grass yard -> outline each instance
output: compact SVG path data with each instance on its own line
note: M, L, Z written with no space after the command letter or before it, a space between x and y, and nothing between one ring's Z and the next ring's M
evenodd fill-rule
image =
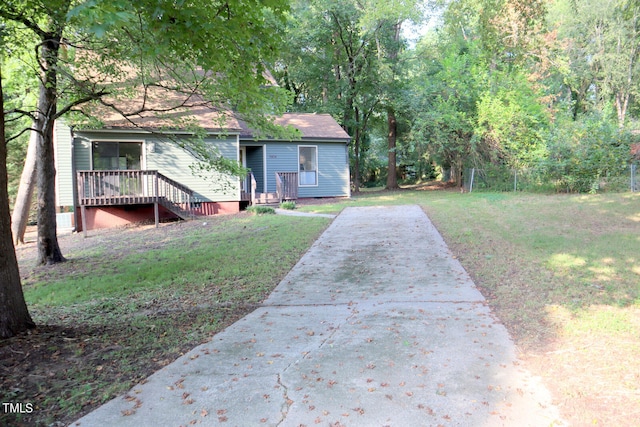
M68 262L51 267L33 268L35 244L18 248L26 299L33 318L40 327L32 334L0 342L1 377L0 402L32 402L34 413L14 416L0 414L0 425L66 425L90 410L123 392L252 310L269 294L329 223L329 219L239 214L239 215L164 225L158 229L152 227L94 231L87 240L78 235L61 237L60 243Z
M566 418L574 425L638 426L640 418L640 194L576 195L538 195L515 193L480 193L462 194L451 191L399 191L362 194L335 204L302 206L301 210L327 213L336 212L347 206L405 204L421 205L486 297L494 312L507 327L531 369L544 378Z

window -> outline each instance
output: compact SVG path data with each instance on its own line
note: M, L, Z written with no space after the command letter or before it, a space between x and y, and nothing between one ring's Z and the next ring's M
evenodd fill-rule
M129 142L125 143L115 142L93 142L93 170L141 170L142 148L142 143L133 143Z
M314 186L318 185L317 174L318 170L317 165L317 146L299 146L299 186Z

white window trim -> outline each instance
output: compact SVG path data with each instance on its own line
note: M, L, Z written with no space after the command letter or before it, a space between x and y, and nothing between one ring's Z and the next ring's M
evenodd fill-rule
M297 156L298 183L298 187L319 187L319 177L320 176L319 169L319 151L317 145L298 145ZM316 175L315 184L306 184L304 185L300 183L300 148L315 148L316 155L315 158L315 171Z

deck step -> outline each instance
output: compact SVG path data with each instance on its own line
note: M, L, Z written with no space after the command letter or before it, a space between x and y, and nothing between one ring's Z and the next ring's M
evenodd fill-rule
M279 204L280 200L277 194L278 193L256 193L254 202L256 203L254 204Z

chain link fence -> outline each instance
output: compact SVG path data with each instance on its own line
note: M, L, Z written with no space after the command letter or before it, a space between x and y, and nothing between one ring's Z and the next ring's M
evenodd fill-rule
M638 164L632 164L627 167L621 169L616 173L608 173L604 175L565 175L547 168L535 168L518 170L492 166L481 168L469 168L464 170L463 177L464 188L465 192L482 191L514 191L583 193L640 191L640 177L638 177Z

